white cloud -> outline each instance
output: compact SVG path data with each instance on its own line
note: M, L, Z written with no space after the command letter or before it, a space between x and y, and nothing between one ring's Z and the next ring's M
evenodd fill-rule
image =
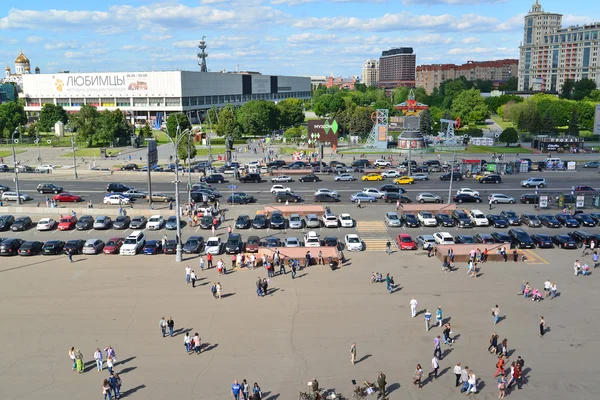
M464 55L483 54L487 55L494 54L504 55L506 56L511 55L516 57L518 54L518 48L508 48L500 47L502 48L488 47L469 47L467 48L453 48L448 50L446 54L451 55Z
M42 42L45 38L40 36L28 36L26 39L27 43L35 44L38 43Z
M141 39L145 41L159 42L171 39L174 36L170 35L143 35Z
M527 13L520 13L497 25L495 28L496 31L522 30L524 26L524 18Z
M279 37L267 35L268 36L264 36L263 39L268 42L276 42L280 41L280 39Z
M150 49L150 47L146 45L122 45L120 48L120 50L125 51L135 51L137 52L146 51Z
M293 6L306 4L319 2L323 2L323 0L271 0L270 3L276 5L282 5ZM336 3L361 3L365 4L370 3L388 3L389 0L325 0L325 2Z
M199 41L197 40L186 40L182 41L176 41L172 43L173 46L179 48L197 48Z
M461 40L461 42L465 44L472 44L480 42L480 39L478 38L472 37L468 37Z
M579 16L568 14L564 14L562 20L563 26L579 25L590 24L596 21L592 18L587 16Z
M65 58L70 59L75 59L82 58L86 57L86 54L82 52L74 52L68 51L64 53Z
M70 40L72 41L64 41L56 43L49 43L45 44L44 48L47 50L71 49L76 49L80 48L80 45L74 40Z
M471 5L482 4L499 3L507 1L505 0L402 0L402 3L406 5L419 5L421 6L441 4L458 5Z
M310 33L304 32L306 33L293 34L287 38L287 42L292 43L309 43L322 42L326 41L330 42L336 39L336 34L324 34Z

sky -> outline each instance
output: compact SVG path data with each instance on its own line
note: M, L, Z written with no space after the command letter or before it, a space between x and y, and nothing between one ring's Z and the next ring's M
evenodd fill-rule
M360 76L363 62L370 58L379 58L382 51L395 47L414 47L418 65L436 63L463 63L469 60L478 61L518 57L518 47L523 35L523 18L536 0L165 0L99 0L93 1L71 0L29 0L23 3L1 0L0 8L0 62L14 69L14 60L21 50L30 59L32 71L38 65L44 74L60 71L88 72L183 70L199 70L197 55L199 39L206 35L208 57L207 64L210 71L234 70L259 71L265 74L295 75ZM563 14L563 26L596 22L600 22L600 2L593 0L539 0L545 11Z

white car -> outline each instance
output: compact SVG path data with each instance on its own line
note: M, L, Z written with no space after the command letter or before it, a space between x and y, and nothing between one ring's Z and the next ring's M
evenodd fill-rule
M223 244L220 238L218 237L209 237L205 245L205 250L206 254L219 255L220 255L222 250Z
M489 194L488 200L491 200L493 204L504 203L511 204L515 204L516 202L515 198L502 194L495 193L490 195Z
M484 214L480 210L474 209L469 212L469 216L471 220L475 226L489 226L489 221Z
M334 181L355 181L356 179L357 178L353 175L349 174L339 174L341 175L337 175L334 177Z
M120 194L110 194L112 195L107 195L103 200L103 204L110 205L129 205L131 202L130 198L127 197Z
M246 164L246 167L251 168L261 167L260 166L260 162L258 161L251 161Z
M146 226L148 230L156 230L161 229L165 222L164 216L160 215L154 215L149 218L149 219Z
M376 188L364 188L362 191L362 193L364 193L377 199L380 199L384 197L386 193L386 192L380 190Z
M271 182L275 183L276 182L281 182L288 183L293 181L293 180L290 176L286 175L282 175L275 177L271 178Z
M298 239L295 237L287 237L285 241L285 247L300 247L300 243Z
M389 167L391 166L391 162L382 159L378 159L374 161L373 165L377 167Z
M276 193L283 192L291 192L292 190L288 187L281 185L273 185L270 190L270 191L274 196Z
M354 221L350 215L351 214L344 213L342 214L340 214L338 218L340 223L341 227L346 228L352 228L354 225Z
M35 168L35 172L40 173L49 173L49 172L54 170L54 166L49 164L45 165L42 165Z
M326 214L328 213L324 214L322 218L323 220L323 225L328 228L337 228L339 225L337 216L334 214Z
M437 226L437 221L433 214L430 212L424 211L422 211L418 213L417 217L423 226Z
M323 193L323 194L327 194L334 197L339 198L339 193L336 191L331 190L326 188L322 188L315 191L314 196L316 196Z
M453 237L450 233L446 232L437 232L433 234L434 239L437 244L455 244L454 238Z
M11 191L7 191L2 193L1 197L2 201L17 201L17 192ZM31 200L30 196L24 193L20 192L19 196L22 202L23 201Z
M304 240L304 246L307 247L320 247L321 245L320 239L318 234L314 231L310 231L305 235Z
M38 222L36 227L38 231L43 231L50 230L54 228L56 224L55 220L51 218L43 218L38 221Z
M363 244L360 238L357 234L347 234L344 239L345 241L345 246L348 251L362 251L363 249Z
M402 176L399 171L395 170L388 170L381 172L381 174L384 178L397 178L401 176Z
M470 188L461 188L457 190L457 194L468 194L475 197L480 197L480 196L479 192Z

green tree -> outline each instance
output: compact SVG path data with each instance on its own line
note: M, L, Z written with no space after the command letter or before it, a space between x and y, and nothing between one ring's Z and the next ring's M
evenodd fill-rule
M477 79L475 82L473 87L481 91L481 92L488 93L492 91L492 82L491 80L487 80Z
M433 132L432 125L432 119L431 114L429 110L425 110L421 112L420 119L420 132L424 135L431 135Z
M218 123L216 127L216 132L218 136L226 136L231 135L234 139L241 137L241 133L236 119L236 111L233 105L227 104L218 114Z
M206 120L208 121L209 125L212 124L213 128L217 126L218 122L218 115L219 111L214 105L207 111L207 115Z
M561 98L566 99L571 99L572 94L575 86L575 81L572 79L566 79L561 89L560 96Z
M140 129L140 133L139 133L142 138L152 138L153 134L153 130L152 129L148 123L147 123Z
M278 128L278 122L279 118L278 111L275 105L271 102L263 100L251 100L240 107L237 112L237 121L243 134L248 135L259 135L269 133Z
M290 98L282 101L278 103L276 107L277 107L279 115L279 124L280 128L284 128L292 126L296 126L301 124L305 121L304 108L303 101L299 99L294 98Z
M410 88L406 87L397 87L392 90L392 94L391 96L393 100L393 104L396 105L404 102L408 99L410 91Z
M504 130L500 135L498 140L501 142L505 142L506 143L506 147L508 147L513 143L517 143L518 141L518 135L517 131L513 128L509 127Z
M499 90L504 91L517 91L518 89L518 78L516 77L510 77L507 81L499 85Z
M5 138L10 138L15 129L27 123L27 116L25 111L23 105L17 102L11 101L0 104L0 131Z
M578 101L583 99L591 94L591 92L597 88L595 81L590 79L582 79L574 83L573 92L571 98Z
M93 138L97 131L99 123L99 113L96 107L88 105L82 105L79 112L70 116L69 121L73 127L73 129L81 140L86 141L91 145L93 140Z
M579 136L578 119L578 117L577 112L575 108L572 109L571 117L568 124L568 128L566 132L567 135L576 137Z
M356 91L358 91L364 93L367 91L367 86L365 84L361 83L356 83L354 87Z
M56 122L60 121L67 125L68 119L68 115L62 106L49 103L51 104L44 104L40 113L39 119L38 121L40 130L43 132L50 132L54 126Z
M332 113L342 111L345 107L345 103L341 95L338 94L334 95L328 94L324 94L316 99L313 103L313 110L317 116L325 116Z
M469 89L461 92L457 94L452 103L452 113L459 116L465 124L481 122L490 117L489 109L486 106L479 90L475 89Z
M573 102L572 106L576 109L579 129L590 131L593 130L595 114L596 104L594 103L583 101L579 101L577 102Z
M287 141L297 141L301 140L304 133L304 132L303 128L298 126L299 127L291 127L286 130L283 135L283 136L286 140Z
M541 132L546 133L556 133L556 125L549 112L546 112L542 121L541 130Z
M197 153L197 151L193 139L194 135L190 133L191 134L186 133L184 137L179 141L177 149L177 155L180 160L186 160L186 164L190 165L190 161L194 159ZM189 159L188 156L188 148L189 150Z
M178 133L181 133L188 129L191 130L192 126L186 114L182 113L173 113L168 116L166 123L166 127L167 133L171 138L175 138ZM177 131L179 126L179 132ZM213 120L213 125L215 122Z
M105 110L100 113L98 117L98 127L96 132L93 137L93 141L99 144L108 145L112 143L124 143L131 137L133 130L122 112L118 109L113 111Z
M600 90L592 90L588 96L587 99L589 101L597 103L600 103Z

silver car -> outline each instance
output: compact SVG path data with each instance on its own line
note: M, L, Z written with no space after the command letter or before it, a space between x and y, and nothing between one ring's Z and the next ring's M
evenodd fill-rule
M93 224L93 229L100 230L104 230L110 228L112 222L110 217L106 216L97 216Z
M490 200L495 204L502 203L511 204L515 204L515 198L502 194L498 194L497 193L493 194L489 194L488 200Z
M84 254L92 254L94 255L99 253L103 250L104 246L104 242L102 240L98 239L88 239L85 243L83 247L82 252Z
M436 242L434 236L432 235L420 235L416 237L415 241L419 247L420 246L423 250L425 250L433 246L435 246Z
M300 247L300 243L298 239L295 237L287 237L285 241L285 247Z
M385 216L385 223L390 227L399 227L403 224L402 223L399 217L396 212L387 212Z
M291 214L288 221L290 230L291 229L302 229L304 226L304 222L300 215L298 214Z
M315 214L308 214L306 217L306 227L309 228L319 228L321 227L321 223L319 217Z
M442 202L442 198L441 196L430 193L419 193L416 198L416 201L420 203L440 203Z
M334 181L355 181L356 179L353 175L349 174L342 174L334 177Z
M413 174L409 176L414 179L416 181L424 181L429 180L429 176L426 174L420 173L416 173L418 174Z

